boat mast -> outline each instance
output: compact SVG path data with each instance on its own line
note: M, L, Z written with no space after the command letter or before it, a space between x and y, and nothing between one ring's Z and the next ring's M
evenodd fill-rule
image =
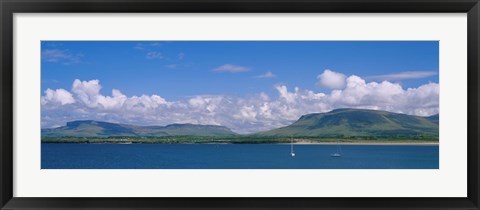
M291 153L293 153L293 138L291 136Z
M295 155L293 148L293 139L291 136L291 153L290 154L293 158Z

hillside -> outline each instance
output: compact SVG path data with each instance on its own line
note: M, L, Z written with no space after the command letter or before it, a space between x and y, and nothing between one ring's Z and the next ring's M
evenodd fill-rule
M326 137L370 137L393 138L411 137L420 136L438 138L439 129L438 126L438 115L427 117L414 116L410 115L393 113L385 111L354 109L338 109L327 113L322 113L310 114L302 116L295 122L288 126L263 132L257 133L256 136L285 136Z
M433 115L428 117L425 117L432 122L435 122L433 123L439 124L439 114L435 114L437 115Z
M362 139L366 140L371 139L411 139L438 140L439 132L439 114L427 117L423 117L382 111L357 109L338 109L330 112L309 114L302 116L295 122L287 126L271 130L248 135L239 135L233 132L228 127L213 125L175 124L164 126L140 126L105 122L89 120L68 122L65 126L51 129L42 129L42 137L54 138L61 137L91 137L95 138L114 137L154 137L189 136L181 139L184 141L190 141L197 140L210 136L207 140L211 139L230 141L275 141L282 138L299 137L304 137L305 139L318 138L324 139L333 138ZM221 139L214 138L210 138L215 136Z
M238 135L225 126L209 125L181 124L173 124L165 126L139 126L113 123L89 120L77 121L69 122L64 126L58 128L46 129L42 129L42 136L47 137L99 137L122 136L233 136Z

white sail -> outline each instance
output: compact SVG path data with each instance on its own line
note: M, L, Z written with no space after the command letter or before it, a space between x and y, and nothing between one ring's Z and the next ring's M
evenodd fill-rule
M337 141L337 149L336 153L331 154L331 157L341 157L342 155L342 153L340 145L338 139Z

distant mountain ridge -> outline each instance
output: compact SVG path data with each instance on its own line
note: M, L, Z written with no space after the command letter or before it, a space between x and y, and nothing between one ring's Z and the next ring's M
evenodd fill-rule
M382 111L361 109L337 109L326 113L318 113L303 115L295 122L287 126L271 130L257 133L256 136L287 136L330 137L378 137L421 136L430 136L438 138L439 129L438 124L439 114L428 117L423 117Z
M42 136L51 137L99 137L122 136L232 136L239 135L227 128L228 127L213 125L180 124L172 124L164 126L140 126L114 123L90 120L77 121L67 122L66 126L48 129L42 129Z
M303 137L336 138L340 137L352 138L372 138L399 139L412 137L424 139L438 139L439 133L439 116L438 114L427 117L416 116L383 111L360 109L338 109L324 113L314 113L301 116L297 121L287 126L271 130L248 135L244 136L259 137ZM141 126L106 122L90 120L68 122L65 126L57 128L47 129L42 129L42 137L109 137L122 136L143 137L154 136L158 137L167 136L238 136L240 135L223 126L213 125L179 124L172 124L164 126Z
M433 123L439 124L439 114L435 114L437 115L433 115L428 117L425 117L432 122L435 122Z

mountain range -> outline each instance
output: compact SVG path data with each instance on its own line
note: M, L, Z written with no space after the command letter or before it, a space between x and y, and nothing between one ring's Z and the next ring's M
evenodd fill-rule
M124 124L120 124L89 120L82 121L77 121L69 122L64 126L56 128L46 129L42 129L42 136L51 137L99 137L122 136L233 136L238 135L230 130L229 128L223 126L211 125L180 124L172 124L165 126L140 126Z
M341 136L346 137L387 137L410 136L438 136L439 130L439 115L424 117L395 113L384 111L356 109L338 109L330 112L310 114L301 116L297 121L288 126L258 133L255 135L266 136L287 136L330 137L337 137Z
M439 114L425 117L394 113L385 111L358 109L338 109L324 113L314 113L301 116L298 120L287 126L249 135L260 137L368 137L387 137L385 138L404 136L430 136L438 138L439 128ZM172 124L165 126L140 126L105 122L89 120L68 122L65 126L48 129L42 129L42 136L47 137L100 137L123 136L235 136L239 135L225 126L212 125L180 124Z

